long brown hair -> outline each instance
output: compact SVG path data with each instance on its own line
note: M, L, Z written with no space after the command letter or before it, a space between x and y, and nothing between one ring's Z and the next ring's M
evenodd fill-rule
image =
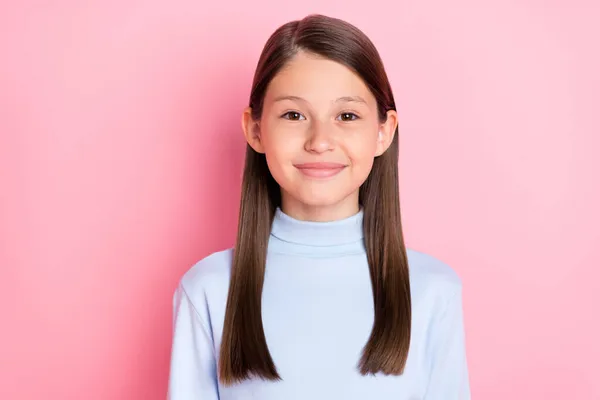
M409 349L411 330L411 302L407 256L401 226L398 175L398 132L396 128L393 142L386 152L375 159L371 173L359 190L359 201L364 210L364 223L365 242L374 299L374 325L357 366L363 375L379 373L398 375L404 371ZM237 237L226 309L218 369L220 381L224 384L232 384L254 376L269 380L281 380L268 349L261 319L261 300L269 236L276 208L281 204L280 189L269 171L265 156L256 152L248 144L243 178ZM391 87L378 52L366 35L354 26L342 20L313 13L301 20L287 23L278 28L269 38L259 59L252 86L249 105L252 109L252 117L257 121L261 117L264 97L269 83L282 67L301 50L338 62L356 72L363 80L376 98L380 120L385 122L387 110L396 110Z

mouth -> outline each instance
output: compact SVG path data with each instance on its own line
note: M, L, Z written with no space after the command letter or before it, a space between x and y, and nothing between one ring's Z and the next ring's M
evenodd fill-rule
M347 165L338 163L324 162L318 162L314 163L310 163L294 164L295 167L304 175L311 178L329 178L334 176L341 172Z

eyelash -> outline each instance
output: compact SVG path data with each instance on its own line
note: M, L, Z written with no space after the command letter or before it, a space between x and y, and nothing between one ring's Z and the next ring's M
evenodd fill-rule
M349 122L357 120L361 117L352 112L343 112L339 115L348 115L352 116L350 120L346 120L341 122ZM296 121L285 116L289 116L291 114L297 114L305 118L302 114L296 111L289 111L281 115L281 118L287 119L292 121Z

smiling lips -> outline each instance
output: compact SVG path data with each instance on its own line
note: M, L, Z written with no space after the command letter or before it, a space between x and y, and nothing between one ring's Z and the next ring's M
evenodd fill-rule
M315 178L327 178L332 177L336 175L344 169L346 165L338 163L324 162L318 162L314 163L295 164L295 167L303 174L308 177Z

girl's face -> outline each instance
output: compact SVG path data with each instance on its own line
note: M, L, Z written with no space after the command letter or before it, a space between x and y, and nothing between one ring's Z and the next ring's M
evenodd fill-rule
M281 188L282 210L287 214L298 219L329 220L341 219L355 214L359 210L358 197L359 189L370 173L375 157L382 154L391 144L397 122L396 111L389 111L385 123L380 122L375 98L360 77L342 64L300 51L273 79L266 90L262 115L259 121L251 120L251 109L246 109L243 116L243 126L248 142L257 152L265 154L270 172Z

